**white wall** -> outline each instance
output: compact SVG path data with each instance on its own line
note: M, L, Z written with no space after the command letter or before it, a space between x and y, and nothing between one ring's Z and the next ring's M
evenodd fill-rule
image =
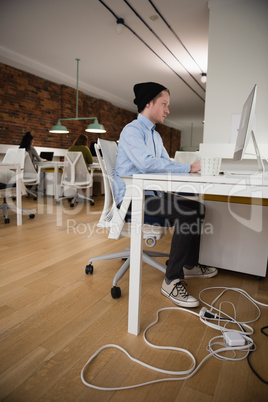
M203 125L201 126L196 125L193 123L188 127L184 127L184 128L181 132L181 140L180 149L186 151L194 151L192 152L199 150L199 146L203 141Z
M257 84L256 124L255 134L259 143L268 143L268 0L209 0L210 15L209 20L208 74L206 89L205 120L203 143L226 143L230 141L232 125L232 115L240 114L244 103L255 83Z

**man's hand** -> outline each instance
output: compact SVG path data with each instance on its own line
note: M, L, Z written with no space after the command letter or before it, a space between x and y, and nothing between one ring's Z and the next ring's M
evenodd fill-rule
M197 172L201 170L201 166L200 161L198 161L196 162L192 164L191 163L191 168L190 172L192 173Z

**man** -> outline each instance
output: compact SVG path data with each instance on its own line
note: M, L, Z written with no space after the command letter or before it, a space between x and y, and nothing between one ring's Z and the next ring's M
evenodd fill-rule
M117 206L122 202L125 192L125 182L119 177L142 173L183 173L196 172L200 170L200 161L191 164L182 164L171 161L160 136L154 129L157 123L163 123L169 112L170 93L168 89L158 83L146 82L134 85L135 98L134 102L138 108L138 118L125 126L121 133L118 147L115 173L114 188L115 199ZM175 226L174 232L171 244L170 255L166 272L166 276L162 283L161 292L177 305L184 307L195 307L199 306L199 301L188 293L185 288L184 278L200 277L205 278L217 275L217 269L198 265L201 226L205 213L205 208L203 204L174 194L161 192L146 191L145 198L145 215L158 218L162 218L166 226Z

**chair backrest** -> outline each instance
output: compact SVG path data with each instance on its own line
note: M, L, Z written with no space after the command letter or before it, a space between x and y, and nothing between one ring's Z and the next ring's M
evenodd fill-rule
M103 227L108 227L110 231L109 238L117 239L124 236L130 236L130 225L132 224L125 221L127 212L131 201L131 187L126 187L126 193L120 208L117 207L114 200L113 191L114 173L116 165L117 143L113 141L98 139L98 143L95 146L97 157L102 170L105 189L105 199L103 211L99 221L98 226ZM143 238L146 239L154 238L158 239L162 237L166 230L161 224L153 227L151 222L147 223L145 218L145 224L143 227ZM101 156L100 151L101 149L103 158ZM155 234L152 236L152 232Z
M114 172L116 164L116 159L117 145L115 141L110 141L106 140L98 139L98 143L95 144L95 149L98 160L102 171L104 186L105 198L103 210L99 221L98 226L103 227L109 227L111 221L113 217L114 210L116 207L114 200L113 193L113 186Z
M92 177L86 165L82 152L67 152L65 156L65 160L66 164L64 167L62 178L62 184L68 186L81 186L90 187L92 184Z
M32 183L38 184L40 175L39 171L37 172L33 164L28 152L25 152L24 166L23 175L23 179L24 183Z
M106 140L98 139L98 143L100 147L99 152L101 148L101 152L103 156L103 160L109 183L111 192L114 199L114 193L113 189L114 185L114 173L116 166L116 165L117 143L114 141L110 141Z
M9 148L6 153L4 157L2 162L5 163L16 164L20 164L22 170L23 168L24 170L25 153L25 149L23 148Z
M23 172L23 182L28 183L37 184L39 181L40 173L36 171L29 155L27 151L23 148L9 148L6 153L3 160L3 163L13 163L17 164L19 163Z

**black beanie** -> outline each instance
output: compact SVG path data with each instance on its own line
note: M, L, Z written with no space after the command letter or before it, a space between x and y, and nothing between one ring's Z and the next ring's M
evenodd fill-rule
M158 95L161 91L166 90L167 90L167 88L160 84L152 82L144 82L146 83L140 83L136 84L133 88L135 96L134 103L137 105L139 114L143 109L144 109L147 103L148 103Z

